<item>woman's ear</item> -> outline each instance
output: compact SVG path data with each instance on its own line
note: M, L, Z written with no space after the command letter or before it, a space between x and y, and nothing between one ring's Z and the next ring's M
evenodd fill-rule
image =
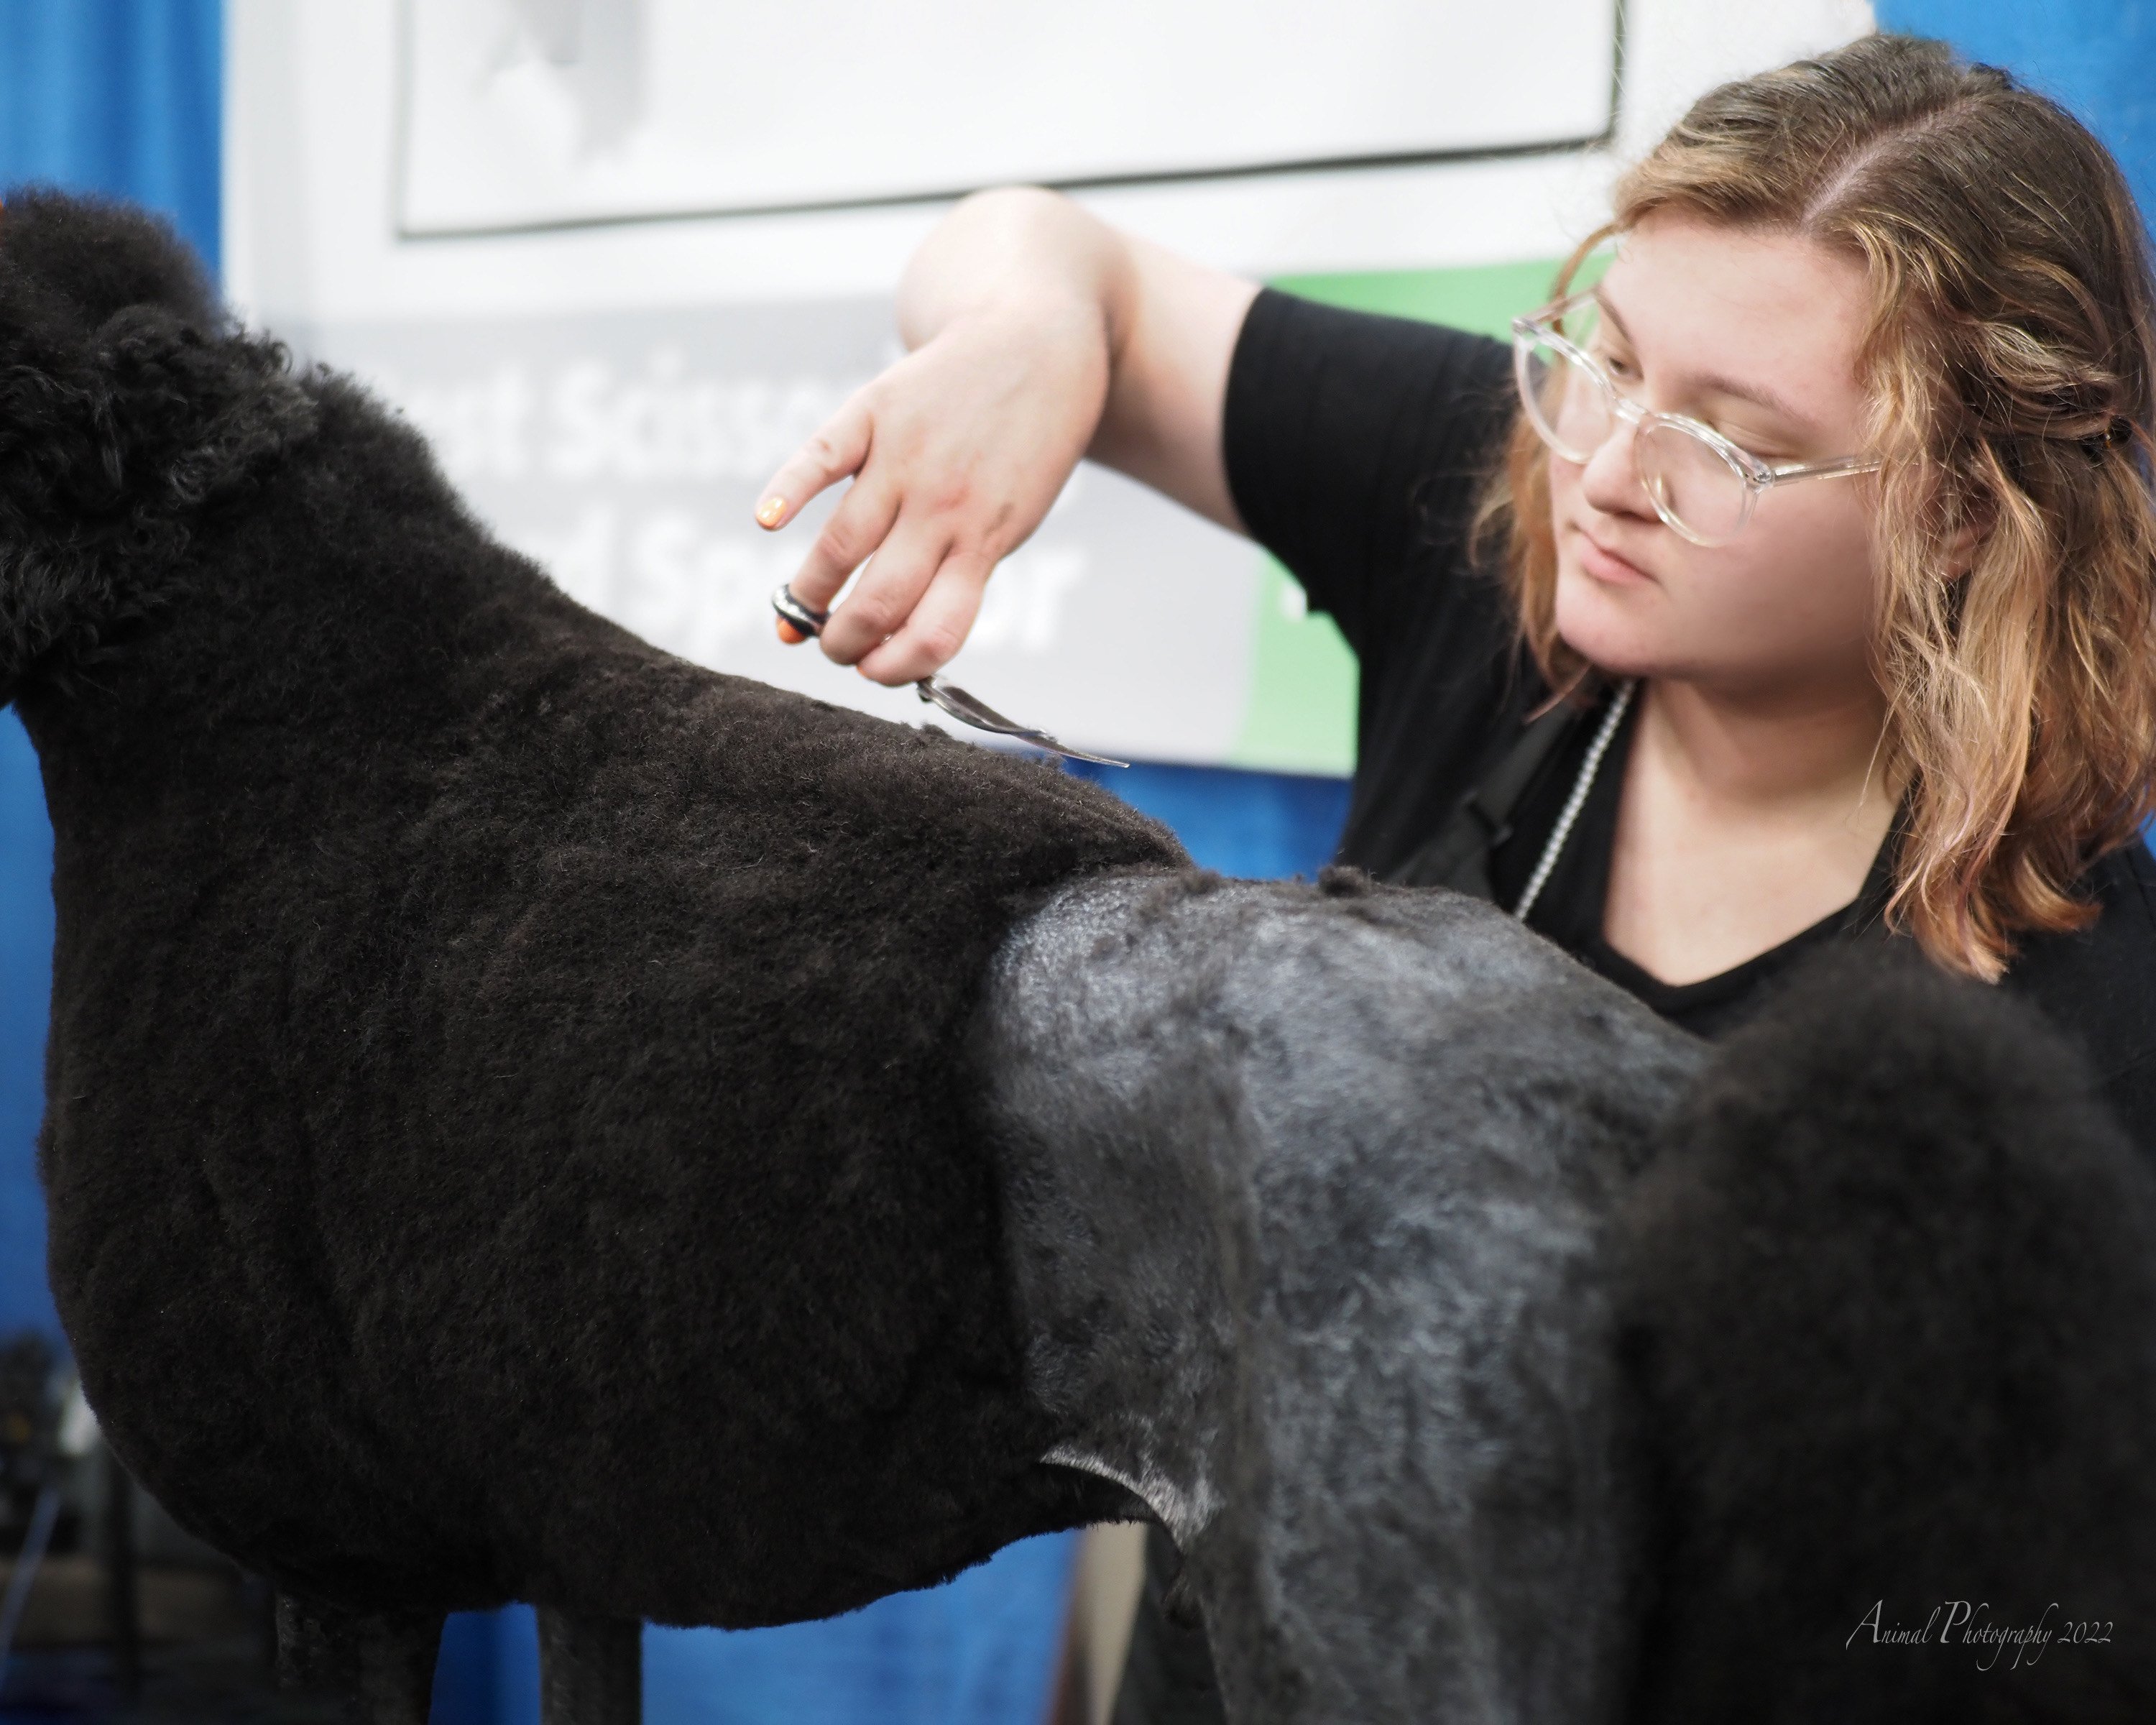
M1942 476L1938 482L1942 491L1934 502L1941 517L1939 548L1942 578L1948 585L1959 582L1973 567L1994 525L1996 514L1996 501L1979 487L1953 484Z

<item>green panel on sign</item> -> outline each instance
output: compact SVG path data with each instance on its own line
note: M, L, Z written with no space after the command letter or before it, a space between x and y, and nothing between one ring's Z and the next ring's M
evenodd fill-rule
M1272 285L1286 292L1348 308L1435 321L1503 339L1508 338L1511 319L1547 302L1560 260L1548 259L1446 270L1293 275L1276 279Z
M1308 611L1301 588L1276 560L1263 554L1252 638L1254 661L1250 696L1242 726L1226 758L1229 765L1276 771L1347 777L1354 768L1358 663L1330 618Z
M1306 611L1299 588L1279 563L1265 557L1253 630L1254 665L1244 724L1226 758L1229 765L1276 771L1342 775L1353 773L1358 666L1331 619ZM1512 317L1546 303L1559 262L1552 259L1446 270L1297 275L1278 278L1272 285L1300 296L1357 310L1414 317L1504 338Z

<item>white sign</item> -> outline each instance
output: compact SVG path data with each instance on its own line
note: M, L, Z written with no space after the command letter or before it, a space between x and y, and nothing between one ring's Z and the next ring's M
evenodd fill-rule
M401 226L413 234L497 230L574 222L844 205L942 195L1010 181L1097 183L1348 162L1424 160L1476 151L1583 145L1611 128L1616 47L1616 0L1539 0L1527 40L1517 11L1472 0L1089 0L1082 6L973 0L408 0L403 13Z

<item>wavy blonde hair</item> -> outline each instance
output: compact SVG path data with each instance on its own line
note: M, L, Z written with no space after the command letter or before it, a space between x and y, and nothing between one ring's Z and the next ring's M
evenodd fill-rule
M2104 146L2057 105L1932 41L1882 34L1709 93L1616 185L1613 221L1581 245L1558 275L1558 295L1596 247L1658 212L1811 238L1862 263L1872 294L1859 362L1881 456L1875 670L1890 701L1889 747L1910 787L1888 918L1947 968L1995 979L2020 932L2076 929L2097 914L2074 886L2095 858L2133 839L2156 803L2156 526L2148 465L2156 355L2148 244L2129 190ZM1524 642L1552 688L1574 687L1592 670L1555 633L1556 553L1544 448L1522 418L1480 512L1482 528L1502 549ZM1957 579L1948 547L1974 536L1974 558Z

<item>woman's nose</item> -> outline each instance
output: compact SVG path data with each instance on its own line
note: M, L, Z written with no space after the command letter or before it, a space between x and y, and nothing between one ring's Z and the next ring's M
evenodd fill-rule
M1590 456L1582 471L1582 495L1592 506L1607 514L1625 514L1658 518L1639 467L1637 427L1620 418L1599 448Z

